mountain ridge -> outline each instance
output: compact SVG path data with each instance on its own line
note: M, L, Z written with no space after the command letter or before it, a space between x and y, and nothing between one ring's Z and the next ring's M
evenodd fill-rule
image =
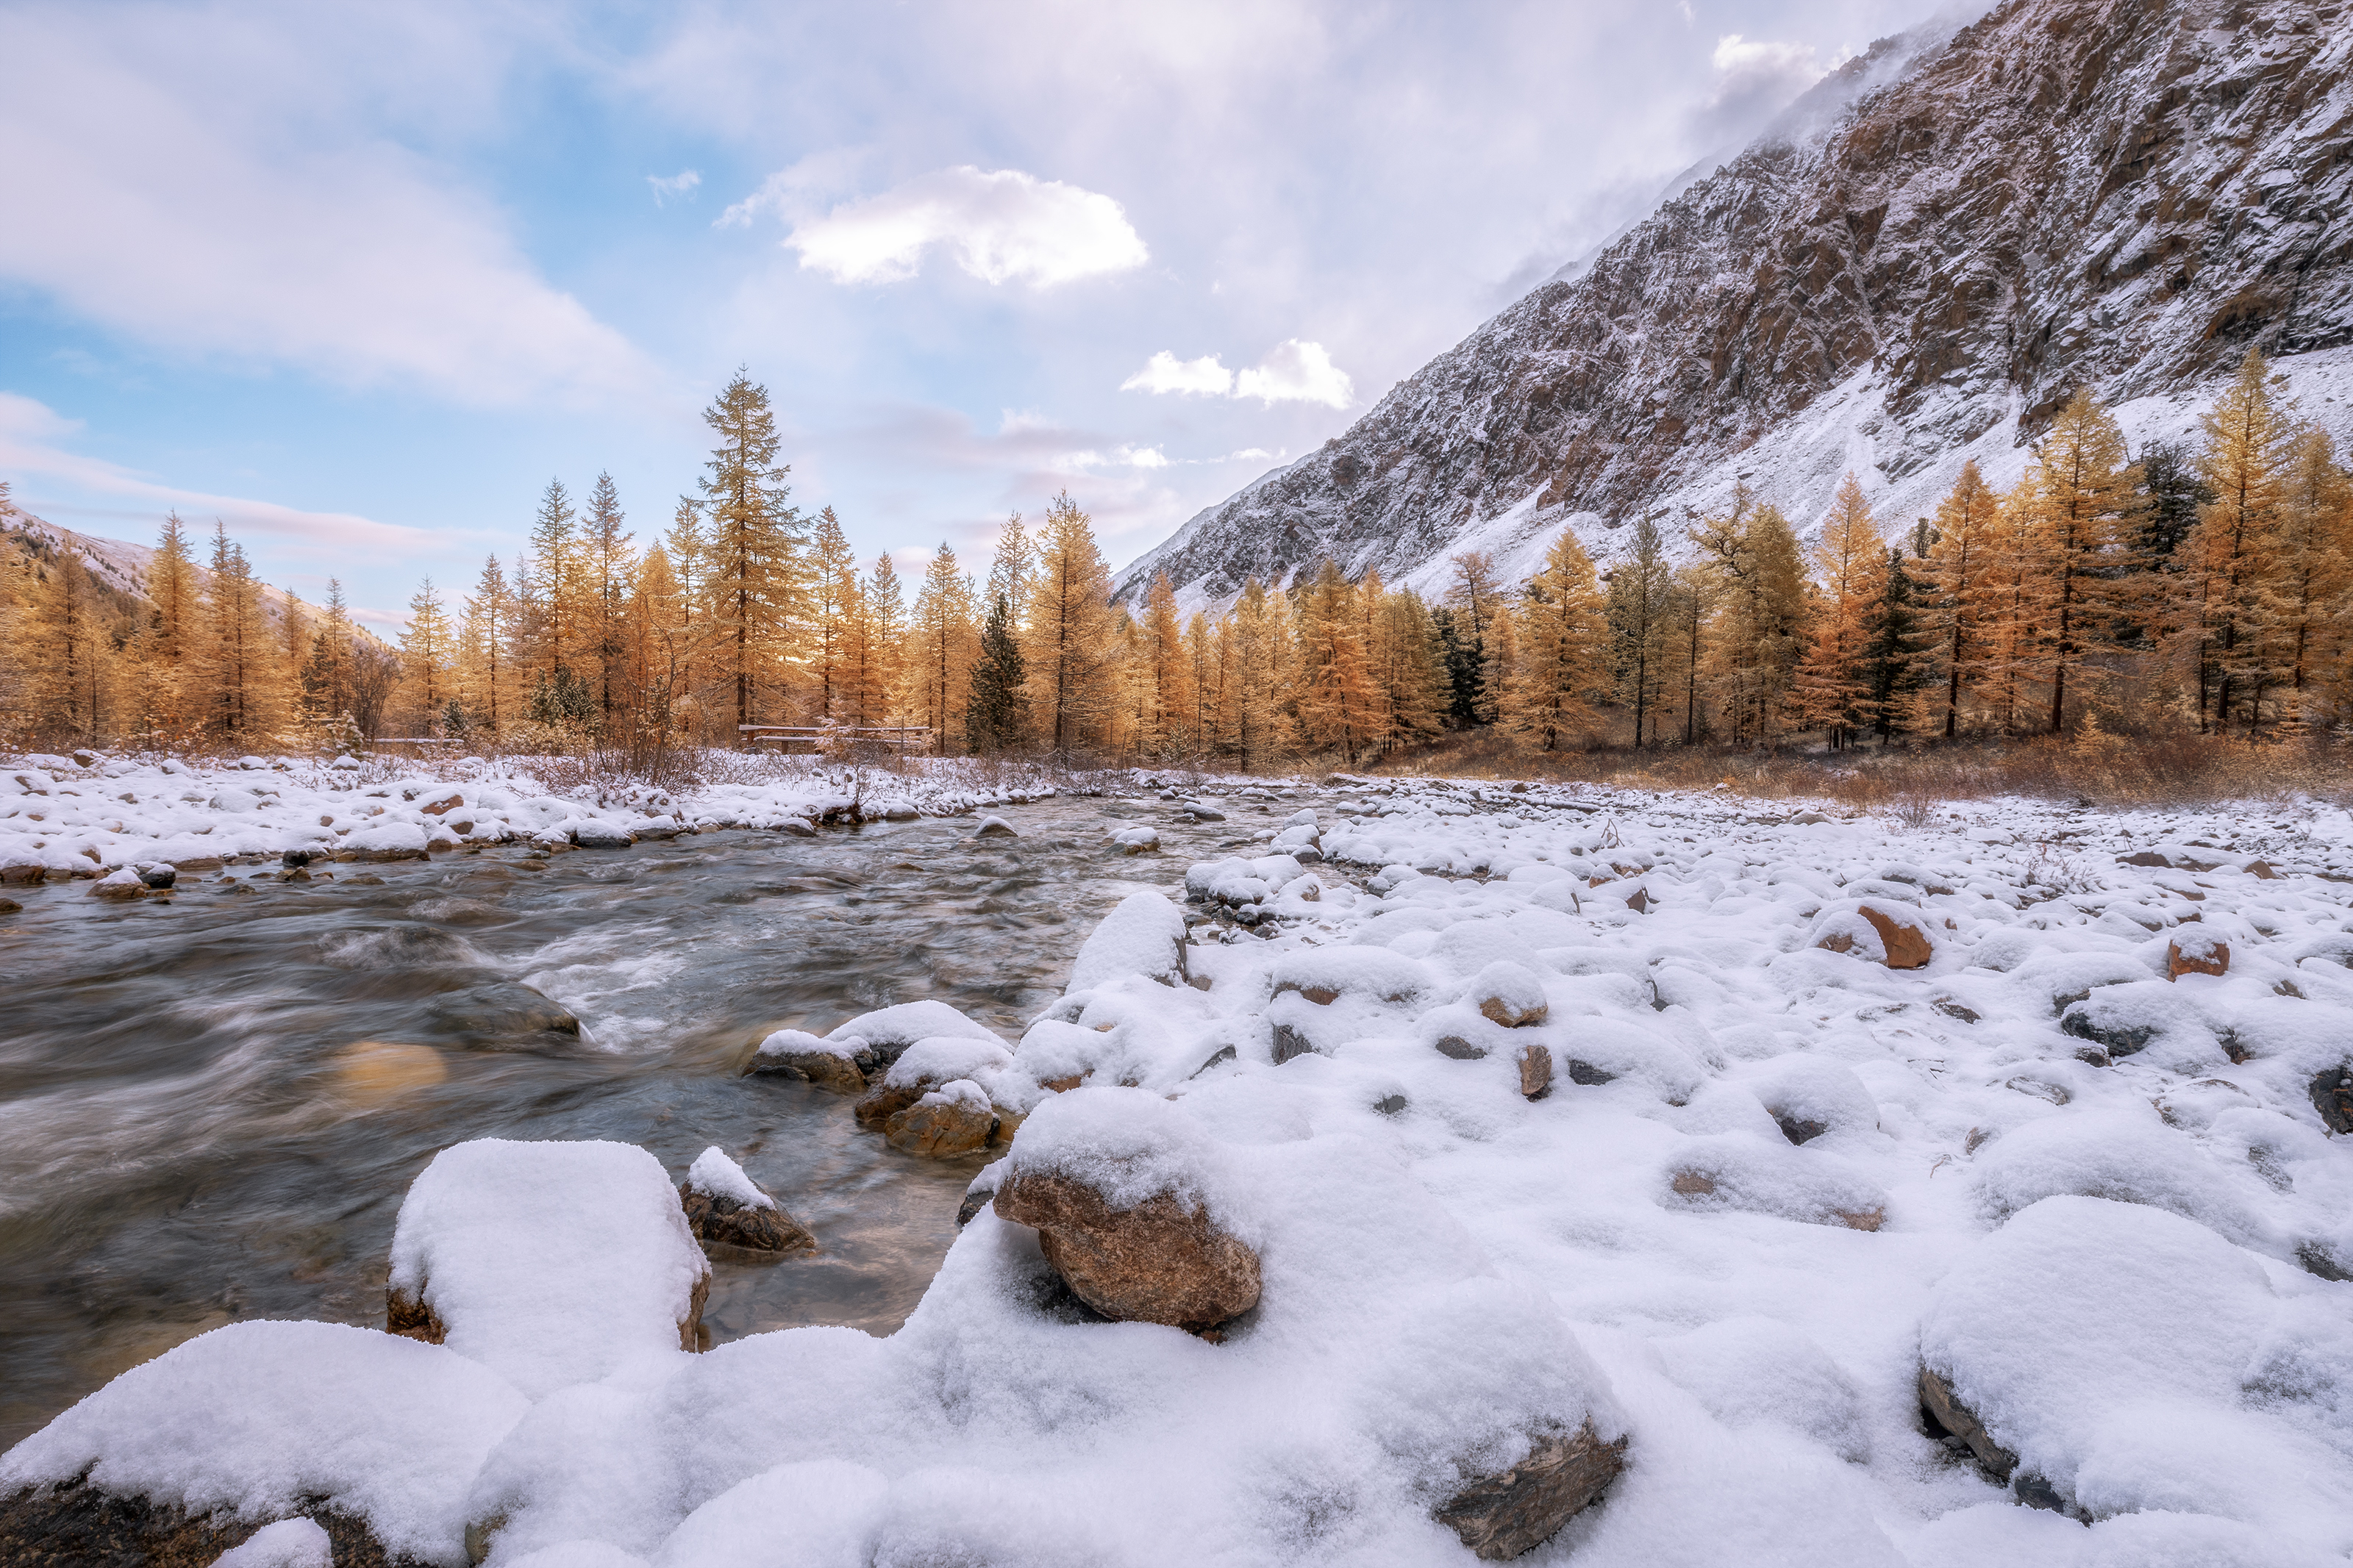
M1204 511L1120 574L1116 591L1131 599L1162 569L1193 605L1228 599L1250 574L1278 583L1328 554L1346 571L1427 586L1465 540L1497 542L1516 560L1565 522L1602 529L1647 512L1699 512L1743 481L1810 530L1850 466L1875 501L1905 508L1963 451L1981 447L1995 470L2023 466L2023 443L2079 384L2140 409L2146 427L2181 428L2187 399L2257 345L2323 391L2316 415L2339 435L2353 428L2335 350L2353 344L2353 241L2344 234L2353 181L2353 109L2346 0L2011 0L1915 56L1895 80L1864 90L1816 141L1768 136L1662 205L1573 280L1544 283L1392 389L1345 434ZM1835 461L1793 459L1832 437L1844 441Z

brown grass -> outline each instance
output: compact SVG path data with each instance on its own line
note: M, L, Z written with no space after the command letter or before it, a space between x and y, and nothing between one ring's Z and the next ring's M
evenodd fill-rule
M2225 799L2269 799L2301 794L2353 804L2353 749L2340 742L2267 743L2189 735L2130 738L2103 736L2091 746L2049 737L1826 752L1790 749L1764 752L1703 747L1541 753L1484 731L1360 765L1356 772L1602 784L1662 790L1710 789L1722 783L1746 796L1825 799L1867 809L1886 808L1925 820L1939 801L2010 795L2084 801L2103 806L2184 805Z

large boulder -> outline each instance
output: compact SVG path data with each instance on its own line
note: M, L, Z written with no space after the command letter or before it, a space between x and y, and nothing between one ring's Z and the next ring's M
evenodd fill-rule
M1074 992L1106 985L1130 975L1140 975L1170 986L1189 983L1184 917L1176 906L1157 893L1145 891L1129 896L1097 925L1074 961L1066 991Z
M1198 1332L1212 1331L1256 1305L1262 1287L1257 1252L1229 1226L1230 1187L1215 1146L1185 1110L1145 1090L1103 1088L1073 1089L1039 1108L1015 1140L1008 1172L997 1188L992 1206L998 1218L1036 1228L1046 1260L1086 1305L1113 1320L1162 1323Z
M652 1352L697 1349L710 1271L660 1162L634 1145L596 1141L530 1142L481 1139L444 1149L412 1183L396 1222L387 1288L387 1327L392 1332L448 1347L487 1367L532 1397L602 1376Z
M1628 1439L1601 1440L1590 1418L1574 1433L1542 1433L1532 1441L1527 1457L1499 1473L1472 1481L1434 1510L1437 1521L1451 1529L1479 1559L1493 1561L1514 1559L1550 1538L1572 1517L1599 1499L1621 1470Z
M686 1182L679 1189L681 1209L694 1237L706 1244L770 1254L816 1250L816 1237L770 1194L751 1181L740 1165L714 1145L706 1149L691 1166Z

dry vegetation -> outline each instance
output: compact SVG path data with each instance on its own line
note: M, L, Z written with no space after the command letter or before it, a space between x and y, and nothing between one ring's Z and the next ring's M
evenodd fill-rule
M2245 740L2191 735L2053 737L1883 749L1757 752L1714 748L1539 752L1491 731L1479 731L1393 755L1368 772L1588 783L1666 790L1709 789L1720 784L1755 797L1825 799L1868 809L2008 795L2087 801L2102 806L2176 805L2226 799L2263 799L2300 794L2353 804L2353 750L2343 743L2250 744Z

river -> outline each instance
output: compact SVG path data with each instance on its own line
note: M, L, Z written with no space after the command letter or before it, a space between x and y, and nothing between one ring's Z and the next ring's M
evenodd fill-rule
M185 878L172 897L111 905L76 882L32 889L0 928L0 1449L119 1373L208 1329L242 1318L306 1318L380 1326L389 1240L403 1193L437 1150L468 1138L613 1139L647 1147L679 1178L702 1148L719 1144L818 1235L819 1254L763 1266L718 1262L704 1321L717 1342L778 1327L832 1322L887 1334L913 1310L953 1237L958 1198L981 1161L933 1162L898 1153L854 1124L847 1099L794 1080L738 1076L753 1043L778 1026L824 1031L864 1010L926 996L945 1001L1013 1039L1060 988L1084 935L1120 898L1147 888L1179 897L1185 863L1238 850L1320 791L1225 802L1229 821L1180 824L1162 800L1057 797L1001 810L1020 837L976 839L972 818L871 824L803 839L731 830L610 852L536 853L519 844L384 866L335 864L307 881L280 881L275 864ZM1164 852L1123 858L1103 840L1112 818L1158 826ZM550 1010L518 982L570 1010L583 1037L544 1028Z

